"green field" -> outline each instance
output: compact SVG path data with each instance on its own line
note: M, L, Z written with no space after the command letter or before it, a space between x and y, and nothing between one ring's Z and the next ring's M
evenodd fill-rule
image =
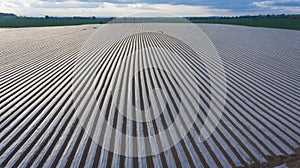
M29 27L35 27L54 26L60 26L73 25L92 24L97 24L104 23L108 22L108 19L64 19L55 19L35 18L19 18L5 19L1 19L0 17L0 27L3 28L10 28Z
M293 15L297 17L274 17L268 18L265 16L261 17L255 17L225 18L188 18L191 22L196 23L205 23L222 24L241 25L257 27L280 28L285 29L300 30L300 20L299 15ZM78 25L87 24L101 24L106 23L112 20L111 18L107 18L85 19L63 18L53 18L49 19L41 18L30 18L18 17L16 18L12 18L8 19L0 18L0 28L7 28L30 27L54 26ZM156 22L161 22L162 20L156 18ZM137 20L134 19L134 21L139 21Z
M222 24L241 25L257 27L277 28L288 29L296 30L300 30L300 19L293 19L275 18L232 18L228 19L189 19L194 23L209 23Z

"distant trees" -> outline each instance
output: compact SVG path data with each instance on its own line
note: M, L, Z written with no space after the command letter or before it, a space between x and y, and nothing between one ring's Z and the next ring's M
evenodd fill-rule
M192 21L195 20L199 19L206 20L223 19L233 19L246 18L250 18L255 20L266 19L300 19L300 14L277 14L279 15L272 14L269 14L265 15L253 15L235 16L225 16L219 17L215 16L209 17L184 17L187 19Z
M95 20L98 18L96 16L88 17L77 16L69 17L58 17L45 15L45 17L43 18L48 19L70 19L85 20Z
M10 13L0 13L0 18L15 18L18 17L14 14Z

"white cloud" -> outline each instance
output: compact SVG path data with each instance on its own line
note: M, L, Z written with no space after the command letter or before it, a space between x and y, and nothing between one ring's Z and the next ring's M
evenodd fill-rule
M229 10L225 9L216 9L206 6L177 5L165 4L147 4L143 3L131 4L119 4L104 2L84 2L76 0L69 0L65 1L59 0L42 0L44 1L36 0L0 0L0 6L1 12L15 13L15 14L23 16L23 15L30 16L42 16L46 15L55 16L98 16L102 17L117 16L124 16L129 15L134 13L147 12L163 12L172 13L178 16L232 16L248 14L250 13L234 13Z
M33 8L97 8L101 7L102 3L98 3L92 2L94 3L89 2L71 1L62 1L58 2L50 1L37 1L39 2L34 2L30 3L30 6Z
M298 0L268 0L266 1L256 1L252 3L254 5L261 9L270 11L273 13L299 13L300 11L300 5L299 7L300 1Z

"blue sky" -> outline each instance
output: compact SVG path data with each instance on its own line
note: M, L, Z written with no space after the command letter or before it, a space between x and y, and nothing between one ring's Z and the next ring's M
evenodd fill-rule
M0 12L6 12L15 13L19 15L34 16L43 16L45 15L58 16L120 16L129 15L133 13L153 12L156 13L162 12L170 13L181 16L235 16L239 15L272 14L277 14L284 13L288 14L293 13L300 13L300 0L0 0Z

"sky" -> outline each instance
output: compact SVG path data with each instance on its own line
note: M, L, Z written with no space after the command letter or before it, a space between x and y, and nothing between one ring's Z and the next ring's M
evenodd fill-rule
M148 12L153 13L168 13L175 16L235 16L246 15L269 14L279 14L286 13L284 14L300 13L300 0L0 0L0 12L13 13L22 16L38 16L42 17L46 15L53 16L87 16L108 17L113 16L117 17L126 16L138 16Z

